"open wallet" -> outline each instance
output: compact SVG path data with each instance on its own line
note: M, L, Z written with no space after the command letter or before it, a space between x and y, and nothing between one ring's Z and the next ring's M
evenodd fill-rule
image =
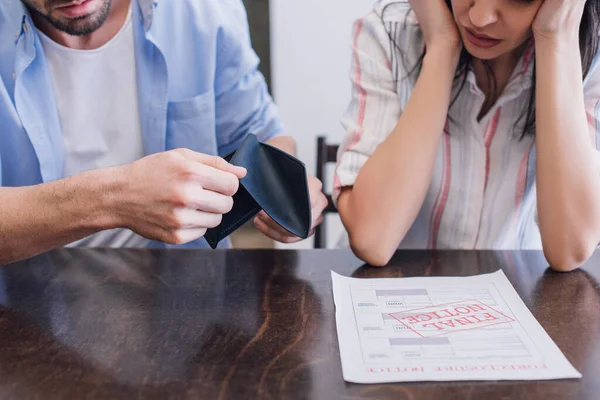
M214 228L208 229L204 237L210 246L215 249L218 243L252 218L262 210L278 224L292 234L304 239L308 237L311 227L311 210L306 171L304 164L294 157L272 146L259 142L255 135L248 135L239 149L225 158L229 163L246 168L247 174L240 182L239 189L233 197L234 202L232 210L223 216L221 224Z

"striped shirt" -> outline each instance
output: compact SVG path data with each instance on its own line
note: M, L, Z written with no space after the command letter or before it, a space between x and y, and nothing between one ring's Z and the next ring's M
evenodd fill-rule
M476 119L486 97L478 87L473 71L468 72L467 83L457 95L457 99L449 111L456 124L449 124L449 135L443 135L439 146L432 179L423 204L414 223L400 244L400 248L419 249L542 249L541 237L537 221L536 188L535 179L536 151L534 134L521 137L523 125L515 125L523 110L527 107L534 67L534 46L530 45L520 59L506 87L496 103L481 120ZM334 183L334 200L338 197L342 188L352 186L366 161L393 130L416 84L416 74L408 75L424 48L424 41L414 14L406 3L400 3L384 8L391 0L378 2L373 12L356 22L354 28L351 79L353 86L351 103L341 122L347 133L340 147ZM600 141L600 73L597 55L584 82L585 101L592 141L598 150ZM395 40L397 47L390 41L390 35Z

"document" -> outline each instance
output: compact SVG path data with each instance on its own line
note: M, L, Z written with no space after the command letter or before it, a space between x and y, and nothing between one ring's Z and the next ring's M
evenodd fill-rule
M336 323L344 380L357 383L373 383L423 381L516 380L543 380L569 378L581 378L581 374L573 367L524 304L502 271L470 277L430 277L375 279L357 279L344 277L332 272L333 291L336 310Z

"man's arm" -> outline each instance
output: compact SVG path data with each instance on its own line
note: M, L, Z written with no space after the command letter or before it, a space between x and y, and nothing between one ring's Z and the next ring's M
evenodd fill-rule
M297 149L296 143L293 137L289 136L276 136L266 142L266 143L283 151L291 155L295 156Z
M0 187L0 265L27 258L51 249L59 247L101 230L108 229L116 225L116 218L111 212L111 199L117 187L117 183L110 175L109 170L99 170L78 175L70 178L41 185L17 188Z
M245 169L231 165L219 157L210 156L183 149L179 149L149 156L127 165L83 173L69 178L41 185L17 188L0 187L0 265L18 261L64 245L99 231L114 228L128 228L149 239L174 244L182 244L201 238L208 228L216 227L221 223L222 215L230 211L233 204L232 197L238 189L239 181L246 173Z
M268 92L264 78L258 70L259 60L251 45L247 19L243 3L238 0L220 2L231 19L225 22L221 32L222 38L217 60L217 75L215 83L216 109L216 126L219 154L226 155L235 150L241 145L248 134L255 134L259 141L272 145L292 155L296 155L296 144L292 137L283 135L284 129L278 109ZM255 219L255 223L259 230L272 239L282 242L289 243L300 240L284 230L262 211ZM313 219L313 228L320 224L322 219L321 215L328 202L321 191L322 183L313 176L308 176L308 180Z
M226 18L221 21L220 38L216 61L216 72L214 88L216 105L215 122L219 155L224 156L238 149L249 133L256 135L259 141L266 142L277 136L282 135L285 130L279 112L270 95L263 75L258 69L260 61L252 47L246 13L243 3L239 0L228 0L219 3Z

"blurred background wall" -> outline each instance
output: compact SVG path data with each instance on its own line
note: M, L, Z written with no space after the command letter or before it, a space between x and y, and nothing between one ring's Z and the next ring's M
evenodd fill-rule
M340 143L343 134L339 120L349 102L350 88L349 73L351 57L350 47L353 21L371 11L374 0L245 0L254 47L262 61L260 68L269 83L271 91L281 110L282 117L290 135L295 137L298 144L298 156L306 165L309 172L314 174L316 159L316 136L326 135L329 142ZM334 246L343 228L336 214L328 218L328 247ZM312 239L296 245L277 247L312 248ZM327 174L331 185L332 167Z

